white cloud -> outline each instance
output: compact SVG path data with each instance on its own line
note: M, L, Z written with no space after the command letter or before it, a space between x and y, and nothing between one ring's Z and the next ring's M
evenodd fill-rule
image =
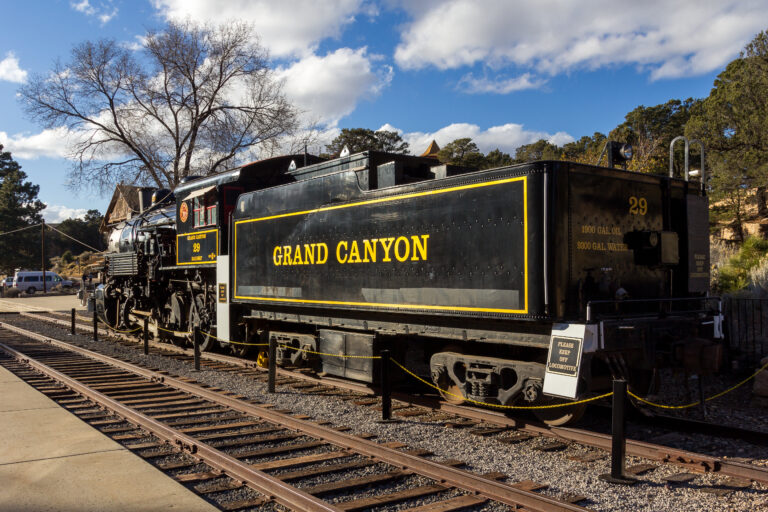
M79 2L71 2L71 7L77 11L90 16L95 14L96 10L90 5L89 0L83 0Z
M20 68L18 59L15 56L13 52L8 52L5 57L0 63L0 81L8 81L18 83L22 83L26 81L27 71Z
M59 223L68 219L83 219L88 211L82 208L72 208L60 205L52 205L48 204L42 212L45 221L49 223Z
M98 18L102 25L106 24L118 14L118 10L117 8L113 8L110 12L104 12L98 15Z
M368 55L365 47L359 49L341 48L324 56L311 55L285 68L279 68L276 73L278 79L284 80L284 93L300 108L305 110L307 118L332 126L355 109L358 102L363 98L375 96L391 82L393 74L392 67L384 65L377 68L371 63L377 57Z
M71 1L69 6L73 9L89 17L95 17L103 25L104 25L114 18L118 13L118 8L113 6L111 0L104 2L100 2L95 6L90 3L90 0L82 0L78 1Z
M466 93L475 94L487 93L502 94L528 89L537 89L543 86L547 81L539 78L533 78L529 72L517 77L506 79L501 78L491 79L486 77L476 78L470 73L465 75L459 80L458 89Z
M4 132L0 132L0 142L4 147L4 151L9 151L13 154L14 158L31 159L36 159L41 157L60 158L66 157L68 153L69 141L72 135L66 128L60 127L59 128L47 129L39 133L30 135L24 134L18 134L11 136Z
M506 0L487 0L481 4L471 0L450 0L446 2L401 2L413 20L404 27L395 55L397 64L406 69L419 69L430 66L440 69L452 69L481 63L494 69L514 65L552 75L579 68L594 69L606 66L629 64L650 71L652 79L669 78L709 72L722 67L758 32L768 24L768 4L766 0L680 1L647 0L642 2L607 0L543 0L512 5Z
M324 39L338 37L344 27L354 21L356 15L376 16L376 10L361 0L285 0L278 2L267 0L233 0L222 2L213 2L209 0L152 0L154 6L168 20L182 20L189 19L199 22L225 23L234 20L243 20L251 23L272 55L278 57L293 57L306 55L314 52L318 43Z
M414 132L406 133L389 124L382 125L378 130L396 131L408 142L412 154L420 154L425 150L433 139L442 147L456 139L468 137L476 143L481 152L485 153L497 149L514 156L515 151L519 146L543 139L558 145L574 141L572 136L564 132L558 132L554 134L538 131L527 130L520 124L510 123L482 130L478 125L466 123L453 123L434 132Z
M137 51L141 50L146 46L147 40L146 36L140 35L136 35L132 41L125 41L119 44L124 48L133 51Z

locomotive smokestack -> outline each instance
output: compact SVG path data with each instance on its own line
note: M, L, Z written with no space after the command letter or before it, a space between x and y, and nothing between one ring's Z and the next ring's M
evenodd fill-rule
M152 204L152 196L155 189L147 187L143 187L139 189L139 212L142 213Z

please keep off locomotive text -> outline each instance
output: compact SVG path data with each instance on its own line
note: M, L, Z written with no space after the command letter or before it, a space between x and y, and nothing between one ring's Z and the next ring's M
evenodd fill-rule
M427 260L429 235L413 235L409 237L404 236L359 240L342 240L337 242L332 253L337 263L342 264L389 262L395 261L399 262ZM278 266L303 265L324 265L328 260L330 250L325 242L308 244L275 246L273 250L273 265Z

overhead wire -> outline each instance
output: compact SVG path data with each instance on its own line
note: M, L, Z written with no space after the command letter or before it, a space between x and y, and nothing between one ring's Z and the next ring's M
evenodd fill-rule
M53 227L48 224L46 224L47 227L56 232L82 245L99 253L103 252L103 250L98 249L75 238Z
M40 226L43 223L38 223L36 224L24 227L10 231L0 233L0 236L6 235L18 232L36 227Z

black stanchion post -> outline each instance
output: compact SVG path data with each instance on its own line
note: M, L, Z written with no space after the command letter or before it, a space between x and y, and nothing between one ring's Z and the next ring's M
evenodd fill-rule
M201 335L199 327L195 327L193 333L194 355L194 369L199 372L200 369L200 335Z
M268 393L275 393L276 367L276 347L277 341L275 337L270 337L269 341L268 350Z
M93 316L93 341L98 341L98 319L97 314L95 309L94 307Z
M382 407L382 420L387 421L391 420L391 386L389 373L390 365L390 354L389 350L381 350L381 367L380 371L381 379Z
M76 309L72 307L71 312L71 335L75 335L76 333L76 322L75 324L76 318Z
M148 321L148 317L144 317L143 328L143 334L144 354L148 356L149 350L149 342Z
M626 441L625 434L626 418L625 414L627 391L627 381L622 379L613 380L612 426L611 472L612 473L600 475L599 478L610 483L627 485L631 485L637 482L637 479L625 474L625 461Z

